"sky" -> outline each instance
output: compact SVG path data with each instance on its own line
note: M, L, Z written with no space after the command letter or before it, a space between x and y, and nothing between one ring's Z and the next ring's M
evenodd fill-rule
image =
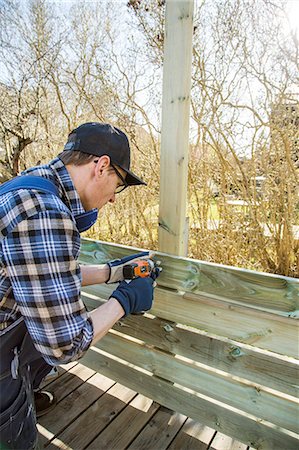
M290 23L291 29L298 34L299 30L299 0L289 0L287 3L286 12L287 10L288 19Z
M137 31L132 30L131 24L132 20L130 15L126 6L128 0L114 0L114 3L117 3L118 7L119 21L119 51L121 52L126 40L122 38L130 33L137 33ZM288 31L287 28L289 26L294 33L297 33L299 39L299 0L288 0L286 4L286 9L288 17L289 23L286 27L286 35ZM69 8L78 3L83 2L83 0L47 0L48 3L57 6L62 12L67 14ZM148 97L146 93L140 93L138 100L144 104L148 101ZM107 0L85 0L85 3L89 4L99 3L103 4L107 3ZM156 74L159 83L159 76L162 84L162 71ZM154 122L158 120L157 115L153 115L150 119ZM149 67L147 73L149 77L154 76ZM201 2L201 0L195 0L195 9ZM260 1L262 6L264 0L257 0ZM191 136L193 131L191 123ZM240 141L241 148L243 144ZM1 0L0 1L0 8L1 6ZM245 135L244 137L246 142ZM173 1L177 0L170 0Z

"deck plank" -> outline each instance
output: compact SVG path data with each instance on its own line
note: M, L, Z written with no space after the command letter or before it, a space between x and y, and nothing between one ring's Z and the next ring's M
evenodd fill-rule
M89 378L97 372L77 362L73 362L66 365L58 367L58 376L50 381L42 383L41 388L47 390L54 393L56 397L57 403L58 403L66 397L73 391L85 382ZM51 431L44 427L44 423L39 422L38 426L39 436L39 444L42 448L46 445L49 440L55 436ZM56 406L55 410L56 412L57 408ZM46 417L52 417L47 415Z
M186 416L173 411L167 408L161 406L160 408L148 424L141 432L128 448L128 450L164 450L167 448L186 420Z
M76 361L67 364L63 366L56 366L57 372L56 374L48 374L45 378L40 384L40 389L43 389L47 387L53 382L57 380L59 378L64 375L72 368L79 363Z
M53 440L47 449L51 450L59 448L62 449L66 449L73 448L77 450L83 449L91 443L97 436L125 407L136 395L136 392L118 383L113 386L103 395L97 400L86 410L77 416L68 427Z
M169 450L206 450L216 433L213 429L189 418L184 425L169 447Z
M127 448L129 444L133 441L156 412L159 409L160 405L144 396L139 393L129 404L104 430L87 448L90 450L95 449L102 450L123 450Z
M210 449L211 450L246 450L248 446L234 439L219 432L215 435L215 436L211 444Z
M68 450L126 450L153 450L208 450L246 450L247 446L189 418L162 406L150 399L78 363L72 364L53 381L47 384L47 389L54 391L58 400L58 404L54 410L40 419L38 425L40 441L39 446L48 450L55 450L59 449Z
M39 419L39 425L55 436L63 431L64 429L72 424L78 416L104 394L115 382L104 376L96 372L92 377L88 379L85 383L74 390L66 397L49 413Z
M73 391L79 387L96 373L95 371L79 363L66 372L55 379L48 385L46 387L47 390L54 392L58 403L59 402L69 395Z

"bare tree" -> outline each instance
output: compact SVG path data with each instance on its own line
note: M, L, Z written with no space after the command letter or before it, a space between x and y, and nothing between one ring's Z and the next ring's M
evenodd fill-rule
M279 0L226 0L204 0L198 3L195 13L191 111L189 186L189 204L190 226L189 255L207 260L289 275L298 276L298 244L292 228L298 223L298 101L290 88L298 83L298 40L285 26L284 3ZM133 188L121 194L122 200L112 208L108 205L101 213L100 220L88 236L144 247L157 248L159 185L159 151L165 2L161 0L129 0L126 4L108 0L104 2L73 2L63 12L46 0L3 0L0 7L1 99L0 103L1 181L9 178L25 167L45 160L59 152L68 132L82 122L95 120L110 122L126 131L132 146L134 168L148 183L148 189ZM291 107L296 110L290 119L287 110Z
M206 0L199 4L195 14L191 111L192 159L189 172L189 205L191 220L189 251L190 255L217 262L239 265L272 272L298 276L298 242L294 238L293 226L298 224L297 196L298 174L296 163L297 146L293 145L298 128L281 126L274 136L272 114L279 104L282 109L295 104L298 116L298 99L292 95L291 86L298 85L298 40L286 27L284 3L280 1L229 0L225 2ZM154 0L128 1L128 7L136 20L147 41L149 58L159 69L163 56L164 3ZM257 182L264 178L262 188ZM278 140L277 133L282 137Z

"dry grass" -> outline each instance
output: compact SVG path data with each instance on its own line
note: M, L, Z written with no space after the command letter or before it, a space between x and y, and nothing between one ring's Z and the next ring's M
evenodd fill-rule
M264 147L257 160L250 159L242 163L243 176L227 155L228 164L224 164L212 150L205 157L199 156L195 164L193 159L189 169L189 206L188 211L190 227L188 256L198 259L295 277L299 276L298 260L299 240L295 238L292 227L299 224L297 169L295 162L286 157L286 148L276 142L275 147ZM101 211L99 221L87 235L92 238L151 249L158 249L158 218L159 188L157 165L155 173L149 172L141 174L148 180L148 187L133 188L122 194L114 205L108 205ZM265 173L265 180L260 188L253 181L255 177ZM143 167L151 167L153 163L143 159ZM212 179L214 188L210 189ZM148 150L147 155L154 154ZM138 155L136 161L138 167Z

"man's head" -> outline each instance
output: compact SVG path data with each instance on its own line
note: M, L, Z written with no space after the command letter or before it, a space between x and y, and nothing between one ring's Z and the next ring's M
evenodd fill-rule
M115 194L126 188L128 186L146 184L146 183L130 171L130 148L127 136L120 130L108 124L104 124L95 122L86 123L73 130L69 135L68 140L63 151L59 156L67 167L78 191L85 209L98 208L102 207L106 202L115 202ZM93 198L91 198L91 187L93 192ZM96 187L100 190L96 193Z

